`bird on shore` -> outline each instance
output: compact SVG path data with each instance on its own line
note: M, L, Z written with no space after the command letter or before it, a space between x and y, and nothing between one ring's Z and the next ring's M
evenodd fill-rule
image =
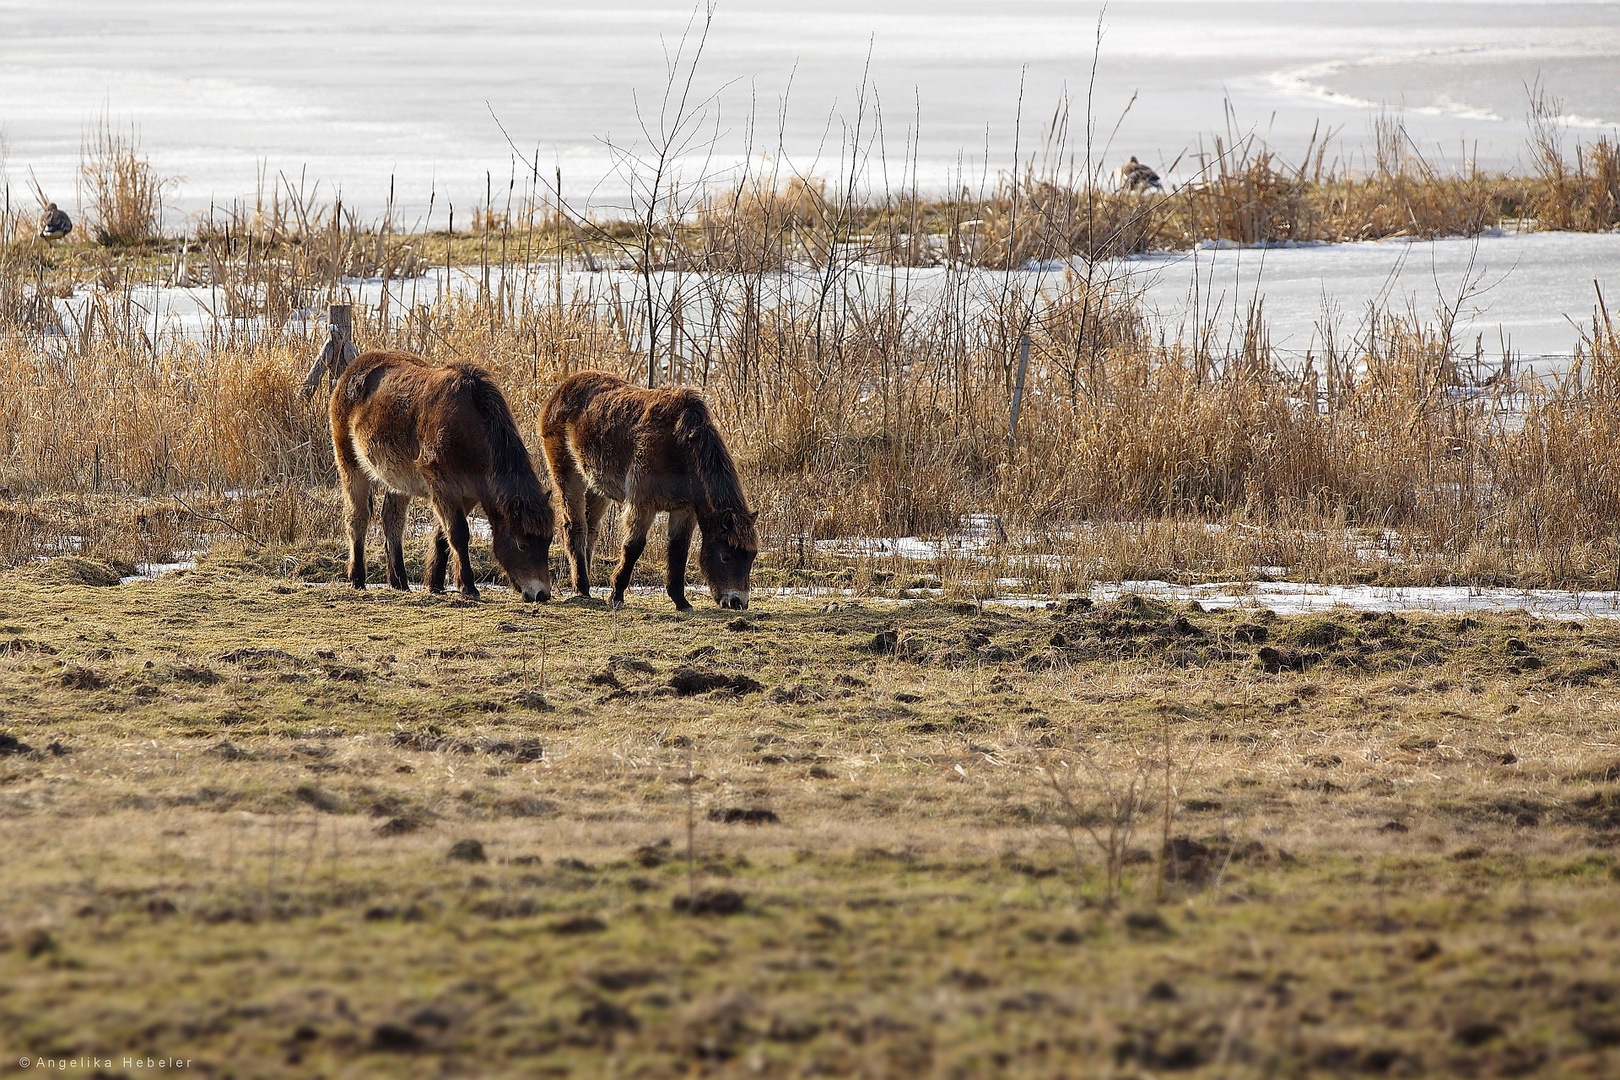
M73 228L72 220L66 212L61 209L54 202L49 204L41 220L40 238L50 240L57 239L68 236Z
M1115 173L1117 184L1121 190L1140 193L1162 190L1160 177L1152 168L1138 161L1133 155L1128 162L1118 168Z

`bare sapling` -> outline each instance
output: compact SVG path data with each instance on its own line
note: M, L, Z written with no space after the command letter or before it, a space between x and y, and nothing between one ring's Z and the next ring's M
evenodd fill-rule
M1119 904L1125 869L1137 828L1150 807L1150 789L1157 762L1152 754L1133 750L1127 763L1100 760L1077 751L1066 754L1041 769L1054 799L1053 816L1069 837L1075 860L1076 889L1081 888L1083 871L1076 838L1083 830L1104 860L1104 906L1111 909Z

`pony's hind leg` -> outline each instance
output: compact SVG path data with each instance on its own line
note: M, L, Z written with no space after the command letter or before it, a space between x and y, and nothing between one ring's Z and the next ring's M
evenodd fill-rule
M440 521L442 530L454 555L454 577L460 593L468 599L477 599L480 595L475 583L469 554L470 530L465 513L461 508L436 502L435 509Z
M410 496L396 492L390 492L384 496L380 517L385 546L388 585L395 589L410 591L406 573L403 554L403 536Z
M585 478L573 463L571 455L565 448L556 452L548 441L547 453L561 498L563 513L563 524L575 592L582 597L590 596L590 578L589 574L592 539Z
M668 521L668 552L666 590L679 611L688 611L692 608L686 596L686 569L690 544L696 521L695 515L691 510L669 512Z
M364 548L366 534L372 514L372 483L357 463L354 467L342 469L343 488L349 544L348 580L356 589L365 589L367 582L367 573Z
M425 583L430 593L442 594L445 589L450 547L443 525L436 525L430 541L430 547L425 576Z
M599 543L602 531L602 520L611 502L607 497L587 490L586 495L586 530L585 547L587 558L587 578L589 571L589 564Z
M612 584L611 604L623 605L634 567L644 549L648 532L657 512L634 504L627 504L623 520L626 534L620 561L614 573Z

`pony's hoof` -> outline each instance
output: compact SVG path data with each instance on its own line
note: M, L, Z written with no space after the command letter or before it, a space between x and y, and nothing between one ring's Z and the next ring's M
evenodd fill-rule
M689 612L693 610L693 606L689 602L683 601L676 601L675 606L678 612Z
M471 601L476 601L481 598L478 590L473 587L469 587L460 590L460 595L463 599Z

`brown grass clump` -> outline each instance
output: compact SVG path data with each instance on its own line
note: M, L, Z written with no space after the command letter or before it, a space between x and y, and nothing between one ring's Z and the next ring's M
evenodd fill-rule
M1540 183L1529 204L1540 228L1569 231L1606 231L1620 226L1620 147L1611 136L1600 137L1589 146L1574 145L1572 162L1567 150L1562 101L1552 96L1538 83L1532 90L1530 115L1532 160Z
M820 239L836 232L834 207L828 196L826 181L796 177L778 185L760 177L725 191L711 193L699 202L695 216L695 255L686 253L681 263L688 269L749 274L784 271L793 263L823 264L829 254L828 245Z
M101 243L112 245L136 244L160 236L164 209L162 203L163 188L170 182L160 176L140 152L138 142L133 132L127 135L115 127L110 117L103 117L86 138L82 147L80 172L93 222L94 234Z

